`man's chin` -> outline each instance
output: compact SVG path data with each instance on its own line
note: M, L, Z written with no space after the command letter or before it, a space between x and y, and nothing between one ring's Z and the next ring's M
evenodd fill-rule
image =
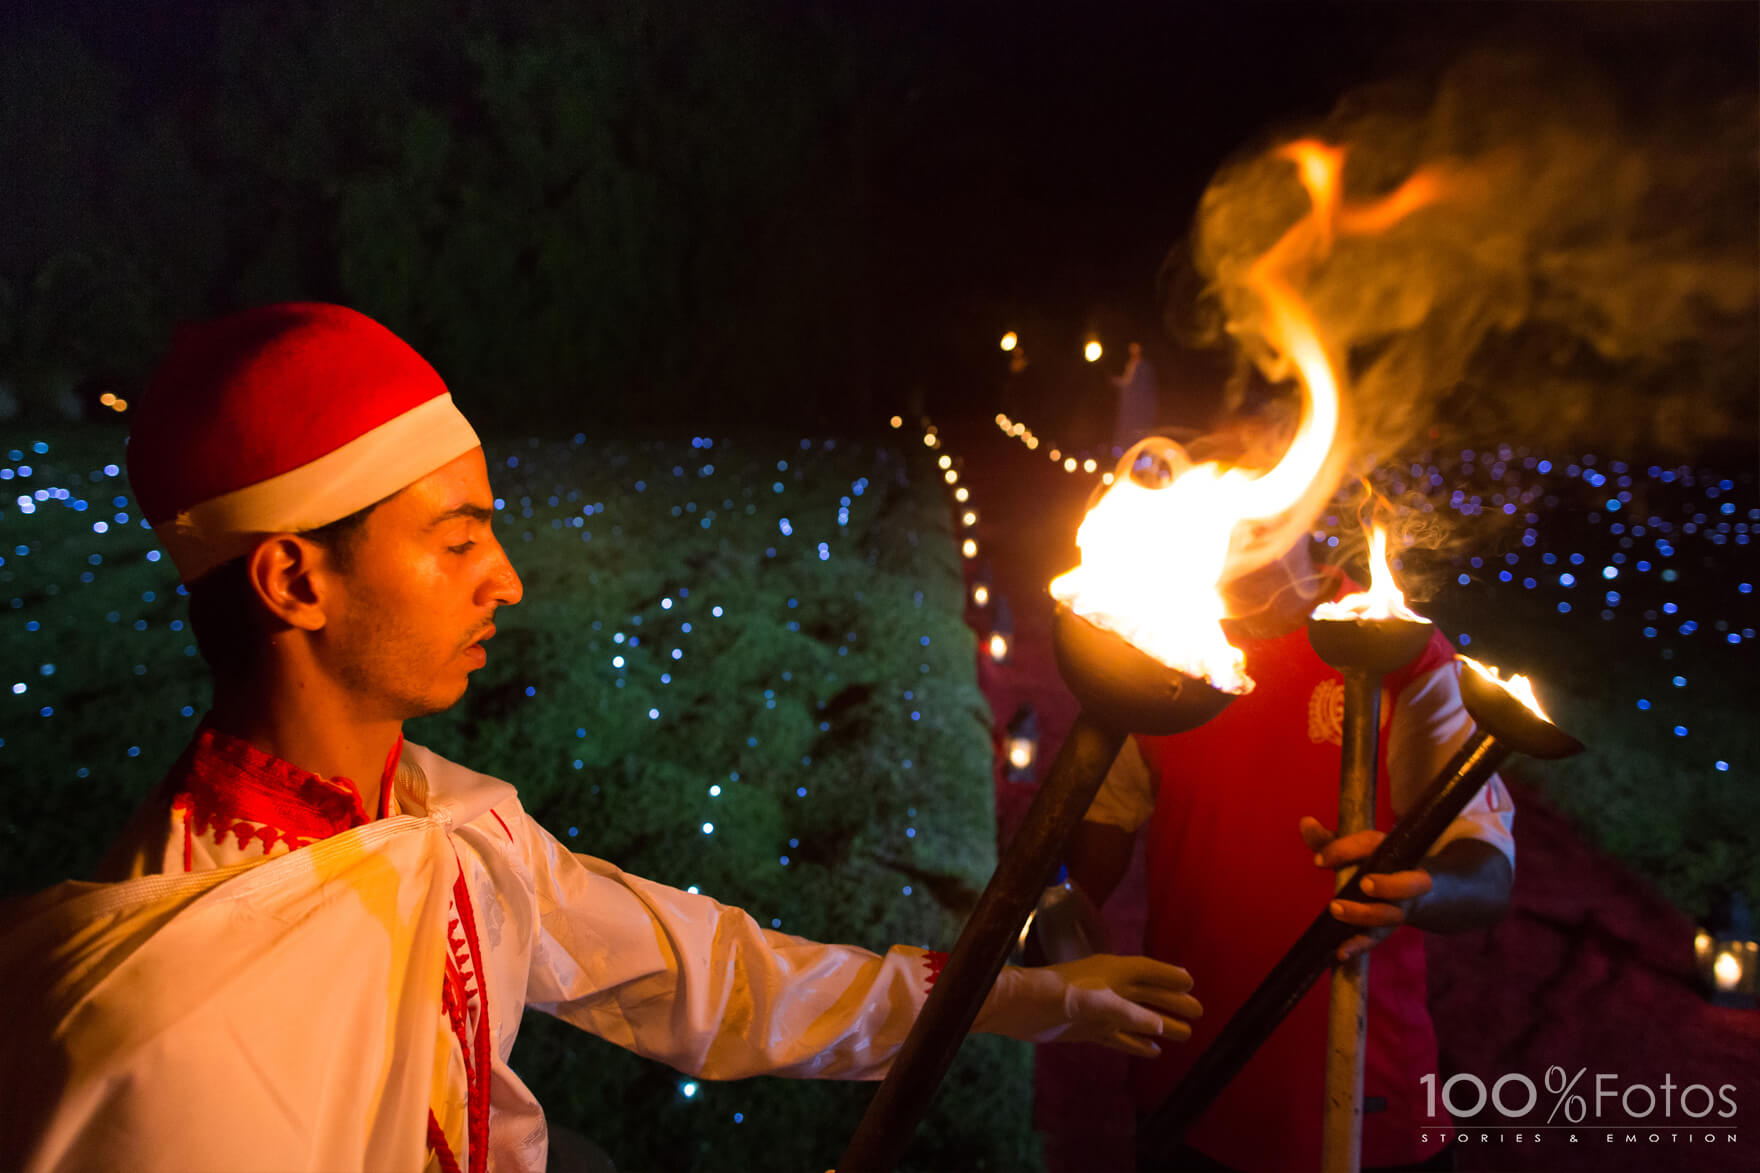
M467 691L468 685L461 681L456 690L450 690L446 693L437 692L424 697L414 698L403 720L413 720L442 713L454 707Z

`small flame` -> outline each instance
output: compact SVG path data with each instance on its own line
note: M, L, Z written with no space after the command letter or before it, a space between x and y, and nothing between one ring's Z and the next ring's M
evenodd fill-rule
M1550 723L1551 719L1538 702L1531 680L1525 675L1514 675L1507 679L1503 679L1496 668L1482 664L1468 656L1456 656L1463 663L1477 672L1485 679L1500 686L1537 716Z
M1015 332L1009 331L1003 335L1000 341L1000 349L1006 352L1010 352L1016 349L1018 342L1018 337Z
M1383 620L1396 619L1414 622L1429 622L1425 618L1409 609L1388 565L1386 554L1387 534L1384 526L1377 524L1372 531L1369 560L1371 584L1367 591L1349 595L1340 600L1323 602L1313 610L1312 617L1319 620Z
M1031 739L1018 737L1009 739L1008 746L1008 759L1011 766L1018 770L1028 769L1033 763L1036 751L1036 743Z
M1741 962L1729 950L1720 950L1717 955L1713 967L1716 984L1718 989L1726 992L1735 990L1741 981L1743 968Z

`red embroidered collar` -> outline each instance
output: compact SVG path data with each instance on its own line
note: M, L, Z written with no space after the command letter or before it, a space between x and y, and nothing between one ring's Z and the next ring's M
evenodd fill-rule
M306 841L323 839L369 821L355 783L345 778L327 779L261 751L243 740L204 724L174 768L168 781L172 793L186 798L200 824L213 826L218 819L241 820L261 824ZM379 818L388 813L393 777L403 744L401 733L388 756L381 780Z

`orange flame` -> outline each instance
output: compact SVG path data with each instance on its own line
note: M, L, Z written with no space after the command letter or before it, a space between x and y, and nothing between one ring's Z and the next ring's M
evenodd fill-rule
M1272 377L1299 376L1305 395L1301 422L1288 448L1270 470L1258 475L1213 463L1192 467L1172 442L1150 440L1127 453L1116 481L1085 518L1076 536L1083 563L1051 583L1051 594L1085 618L1120 635L1163 664L1237 694L1251 690L1241 653L1227 642L1219 623L1227 614L1220 583L1284 553L1306 528L1315 509L1331 494L1339 466L1340 384L1314 320L1296 293L1290 274L1324 256L1336 232L1375 232L1438 196L1439 183L1421 175L1371 207L1345 207L1338 191L1345 150L1305 139L1278 152L1293 162L1309 197L1310 212L1249 268L1245 281L1265 308L1264 336L1280 359ZM1147 488L1122 473L1141 451L1156 446L1173 467L1173 479L1162 488ZM1278 519L1267 533L1250 533L1245 524Z
M1501 677L1498 669L1481 663L1467 656L1461 655L1456 657L1488 681L1497 684L1541 719L1551 722L1551 718L1540 705L1534 692L1531 680L1525 675L1514 675L1506 680Z
M1387 535L1385 527L1377 523L1372 530L1369 561L1371 582L1369 590L1346 596L1336 601L1323 602L1313 610L1312 617L1321 620L1376 620L1397 619L1415 622L1430 622L1409 609L1388 565L1386 553Z

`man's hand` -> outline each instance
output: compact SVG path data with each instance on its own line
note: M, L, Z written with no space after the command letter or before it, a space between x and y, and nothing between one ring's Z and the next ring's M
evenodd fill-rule
M1184 969L1144 957L1099 954L1078 960L1045 967L1004 967L972 1029L1033 1042L1094 1042L1144 1058L1160 1054L1159 1040L1182 1042L1191 1036L1189 1021L1202 1015L1201 1005L1189 993L1192 978Z
M1376 898L1371 902L1332 900L1328 910L1336 920L1368 930L1345 941L1336 954L1341 962L1368 950L1409 921L1419 901L1432 890L1432 878L1428 870L1413 870L1364 876L1361 886L1364 895ZM1339 871L1351 868L1372 853L1385 837L1383 831L1367 830L1339 837L1311 817L1302 817L1298 828L1307 847L1315 853L1314 865Z

